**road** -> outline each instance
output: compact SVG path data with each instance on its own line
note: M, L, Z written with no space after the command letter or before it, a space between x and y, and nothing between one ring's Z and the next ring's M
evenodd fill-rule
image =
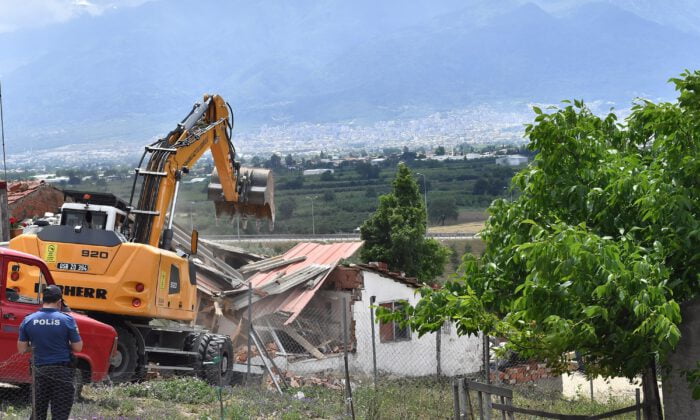
M340 242L360 241L360 234L340 233L339 234L311 235L280 234L276 235L272 234L266 235L202 235L201 239L217 242L309 242L317 241ZM427 237L443 240L458 240L465 239L470 240L475 238L474 234L454 233L441 233L437 234L428 234Z

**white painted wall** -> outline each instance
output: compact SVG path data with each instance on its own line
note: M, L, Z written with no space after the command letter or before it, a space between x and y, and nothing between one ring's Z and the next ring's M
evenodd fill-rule
M370 318L370 297L376 296L375 304L379 304L403 299L414 305L420 298L415 289L392 279L370 271L364 271L364 288L361 301L355 302L353 306L353 318L355 322L355 334L357 342L357 351L352 360L352 369L370 375L372 374L372 328ZM417 333L412 332L410 341L381 342L379 338L379 325L375 324L375 339L377 355L377 367L380 372L404 376L419 376L434 375L437 371L436 333L427 334L419 338ZM481 337L458 337L454 325L447 334L441 332L441 366L443 374L449 376L477 372L481 367Z
M358 374L371 376L373 371L372 354L372 330L370 300L372 296L376 297L375 304L400 300L405 300L414 305L421 297L415 293L417 289L370 271L363 271L365 287L362 291L362 300L352 302L352 319L350 327L354 327L354 335L357 345L356 351L349 354L349 363L352 377ZM375 324L375 339L377 355L377 367L380 374L388 374L405 377L435 375L437 370L436 333L427 334L419 338L417 333L412 332L410 341L381 342L379 335L379 324ZM441 373L446 376L453 376L478 372L481 368L482 346L481 336L458 337L454 324L447 333L441 332ZM307 374L322 373L343 376L343 358L341 354L331 355L322 360L313 359L295 360L280 356L276 357L275 361L280 368L298 374ZM345 295L350 300L350 293L326 291L324 297L336 297L335 302L340 302L340 295ZM257 356L252 363L262 364ZM334 305L334 314L339 312Z

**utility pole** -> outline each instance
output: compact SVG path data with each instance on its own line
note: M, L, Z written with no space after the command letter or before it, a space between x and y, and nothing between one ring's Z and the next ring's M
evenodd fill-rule
M422 173L417 173L415 174L423 177L424 197L424 199L426 215L426 232L427 234L428 224L428 211L427 190L427 184L425 175Z
M4 181L7 182L6 156L5 148L4 127L4 120L2 102L2 86L0 81L0 127L2 144L3 164L4 177Z
M318 196L307 196L307 198L311 199L311 205L312 225L312 235L315 235L315 225L314 206L314 199L318 198Z

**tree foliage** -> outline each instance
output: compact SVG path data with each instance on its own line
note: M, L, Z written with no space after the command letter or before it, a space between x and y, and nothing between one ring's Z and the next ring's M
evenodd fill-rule
M362 177L366 179L375 179L379 178L379 173L380 175L381 168L368 162L362 162L357 164L356 169L357 173Z
M365 242L360 257L365 261L377 261L386 262L392 270L404 271L408 276L414 276L424 281L429 281L441 275L450 251L434 240L425 238L426 228L426 214L422 197L419 193L416 182L407 166L399 163L397 174L392 184L393 189L391 193L380 196L378 210L361 225L361 237Z
M432 200L429 205L429 220L444 224L446 219L451 219L456 220L458 217L458 210L455 199L452 197L439 197Z
M297 207L296 200L292 197L282 200L278 207L278 214L281 219L289 219L293 214Z
M270 158L268 162L266 162L266 166L271 169L278 169L282 167L282 158L278 155L273 153Z
M620 124L614 112L599 118L580 101L566 102L564 107L544 111L534 106L535 121L525 128L531 150L539 152L533 163L514 177L513 183L520 193L514 201L496 200L489 209L490 217L482 234L487 247L480 261L465 255L460 280L448 284L443 290L425 289L417 307L405 307L403 313L382 315L399 320L407 316L412 327L423 333L437 330L445 318L455 321L461 334L483 331L507 335L520 354L549 359L550 364L564 366L564 353L576 350L583 356L590 373L631 378L645 370L657 357L662 361L679 341L680 303L700 295L700 287L700 149L700 72L688 73L672 81L681 95L677 103L636 102L626 122Z
M295 165L296 163L292 155L291 154L287 154L285 158L285 164L287 167L291 167Z

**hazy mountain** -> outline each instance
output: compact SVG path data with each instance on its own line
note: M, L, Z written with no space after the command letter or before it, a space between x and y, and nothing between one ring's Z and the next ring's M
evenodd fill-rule
M549 12L556 14L564 14L586 3L606 2L610 4L633 13L645 19L665 25L674 27L682 31L700 33L700 3L696 0L666 0L662 1L654 0L518 0L522 3L532 2Z
M222 2L173 0L150 2L137 7L32 30L0 34L0 63L9 149L52 146L63 143L125 140L146 143L146 138L168 131L206 91L221 93L235 108L237 124L243 128L289 121L333 121L353 119L372 121L418 115L486 103L507 107L519 102L552 102L571 97L616 102L625 107L636 96L673 98L673 90L664 82L684 69L700 65L700 35L671 19L645 19L652 2L627 0L623 9L608 2L538 1L539 5L518 0L490 1L387 1L301 0L287 2L271 0Z

